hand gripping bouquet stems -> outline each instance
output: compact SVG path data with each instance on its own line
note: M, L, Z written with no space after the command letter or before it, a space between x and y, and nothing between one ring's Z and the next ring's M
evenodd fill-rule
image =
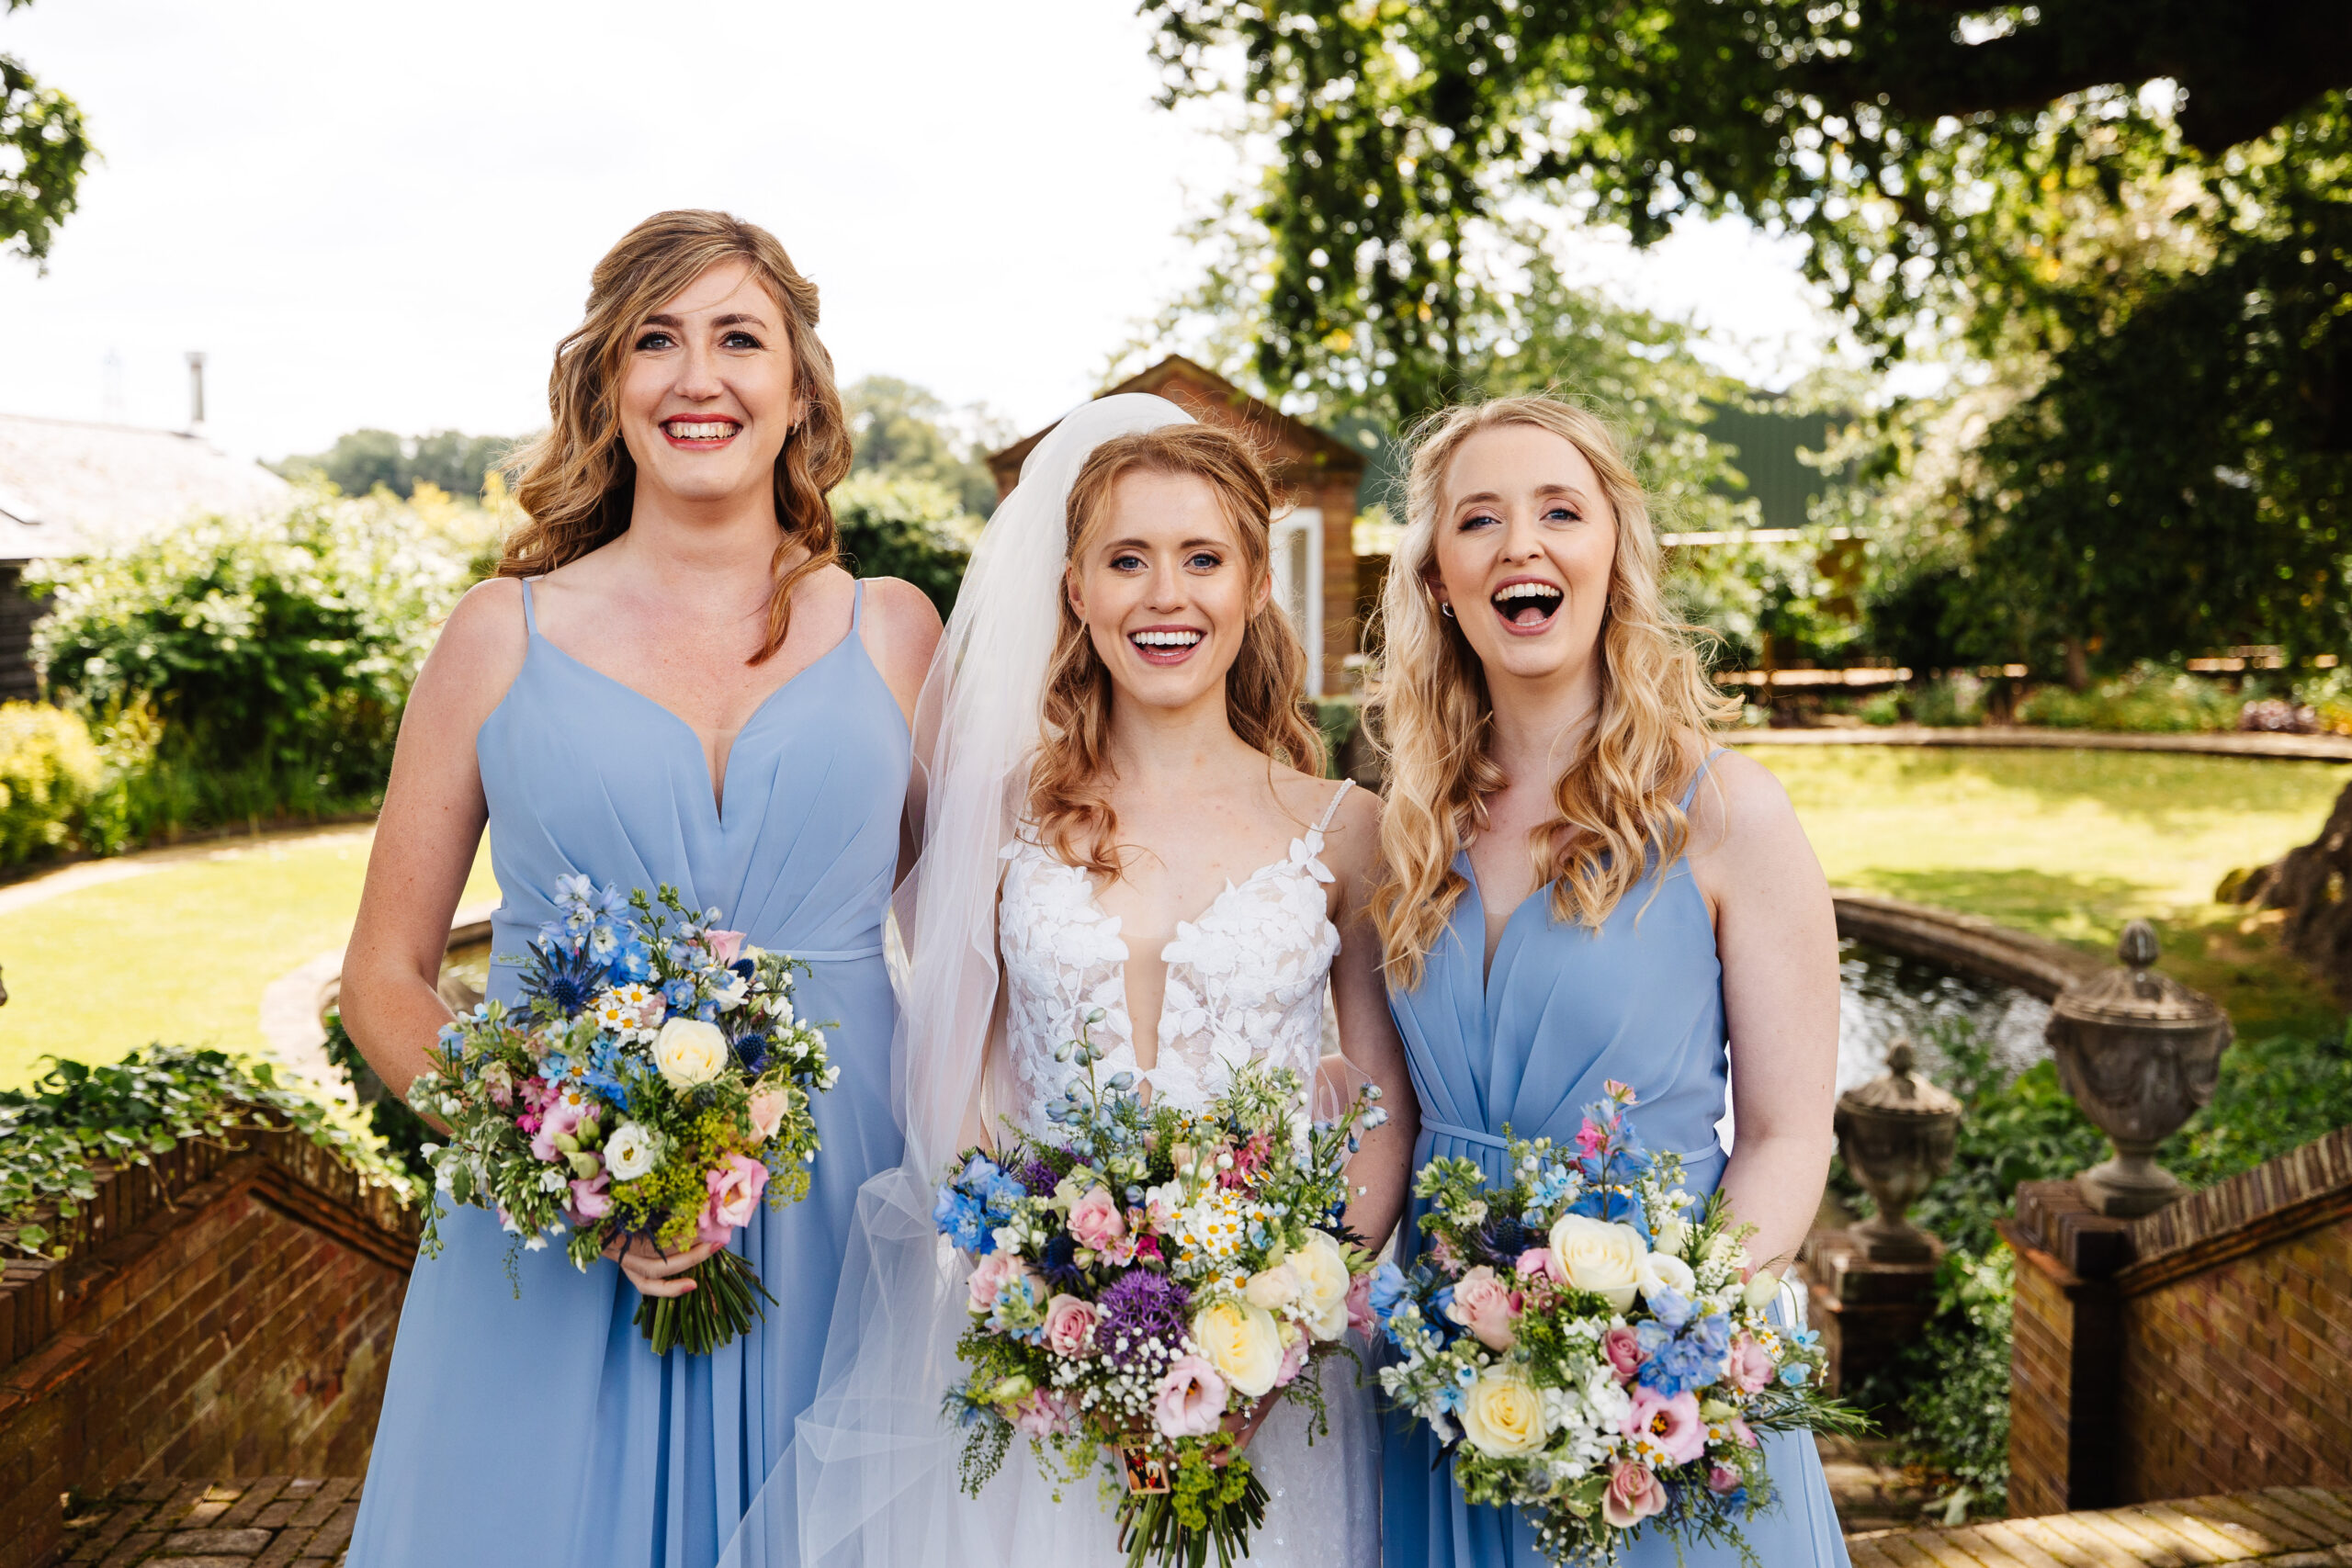
M1296 1072L1257 1065L1237 1071L1227 1090L1199 1112L1142 1103L1126 1071L1097 1084L1101 1054L1082 1034L1057 1055L1080 1069L1048 1112L1057 1135L1043 1140L1014 1133L999 1150L967 1149L937 1190L934 1222L976 1263L969 1283L970 1323L957 1348L969 1374L945 1399L948 1416L970 1427L961 1464L965 1488L976 1497L1003 1462L1015 1435L1031 1438L1042 1466L1076 1483L1106 1457L1127 1563L1202 1568L1212 1547L1221 1566L1245 1557L1268 1498L1235 1434L1260 1402L1296 1396L1322 1414L1318 1381L1299 1375L1313 1359L1340 1352L1349 1327L1368 1331L1372 1257L1343 1226L1347 1161L1362 1133L1386 1119L1369 1085L1335 1122L1312 1122Z
M449 1142L428 1149L437 1190L425 1213L423 1250L439 1251L440 1196L494 1211L520 1249L537 1250L557 1235L583 1271L615 1240L665 1255L707 1241L722 1248L688 1273L696 1288L677 1299L641 1299L635 1320L658 1355L675 1346L704 1355L744 1332L772 1301L750 1262L725 1246L759 1210L804 1198L819 1146L811 1098L835 1082L820 1029L797 1019L791 999L797 960L744 944L741 933L716 929L718 911L689 912L672 886L623 896L576 875L560 884L556 919L529 948L516 1007L490 1000L445 1028L408 1095L413 1108L449 1128Z
M1374 1312L1399 1357L1378 1374L1386 1395L1435 1431L1467 1502L1521 1507L1538 1531L1538 1546L1554 1563L1611 1563L1646 1528L1683 1542L1726 1543L1755 1562L1739 1523L1774 1498L1758 1434L1802 1429L1856 1432L1861 1418L1820 1392L1824 1357L1812 1332L1777 1326L1766 1313L1780 1286L1770 1272L1746 1279L1747 1226L1734 1226L1718 1195L1690 1216L1677 1156L1645 1153L1625 1118L1634 1093L1611 1081L1607 1099L1589 1107L1572 1147L1512 1139L1509 1184L1489 1186L1471 1159L1433 1159L1416 1175L1415 1194L1427 1201L1421 1253L1410 1276L1385 1263L1374 1288Z

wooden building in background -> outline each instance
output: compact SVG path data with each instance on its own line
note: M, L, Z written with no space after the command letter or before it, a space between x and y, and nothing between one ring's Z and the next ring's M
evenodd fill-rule
M1232 429L1253 444L1271 470L1278 491L1272 535L1275 588L1309 652L1308 689L1316 694L1338 694L1348 689L1348 658L1360 650L1357 569L1352 538L1366 457L1330 434L1282 412L1188 359L1171 355L1101 394L1147 393L1167 398L1201 422ZM1053 427L1049 424L987 458L1001 500L1013 489L1028 454Z
M0 413L0 700L31 699L37 683L28 653L31 628L42 607L22 591L24 570L36 560L59 559L127 545L205 513L239 514L281 506L291 491L286 481L255 463L232 458L196 433Z

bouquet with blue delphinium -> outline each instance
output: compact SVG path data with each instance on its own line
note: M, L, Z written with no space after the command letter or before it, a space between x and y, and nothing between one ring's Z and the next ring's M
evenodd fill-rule
M1423 1247L1410 1273L1384 1263L1373 1287L1372 1310L1399 1357L1378 1374L1389 1399L1430 1427L1468 1503L1520 1506L1536 1528L1538 1547L1555 1563L1611 1563L1646 1528L1682 1541L1728 1544L1754 1562L1739 1523L1774 1498L1758 1435L1792 1429L1854 1431L1860 1417L1821 1393L1824 1357L1812 1332L1776 1324L1767 1312L1781 1285L1769 1271L1750 1275L1744 1242L1754 1227L1735 1225L1719 1195L1695 1206L1682 1188L1679 1157L1645 1151L1628 1120L1634 1091L1612 1081L1567 1147L1547 1139L1509 1141L1510 1181L1491 1184L1469 1158L1434 1158L1416 1175Z
M1000 1467L1016 1436L1032 1438L1041 1461L1075 1483L1107 1454L1127 1562L1202 1568L1213 1548L1221 1565L1244 1557L1268 1500L1234 1430L1255 1404L1272 1398L1298 1398L1320 1415L1320 1385L1301 1374L1315 1359L1340 1352L1348 1329L1368 1330L1372 1256L1344 1226L1348 1161L1363 1131L1385 1120L1370 1085L1338 1116L1314 1121L1295 1071L1259 1065L1238 1069L1224 1092L1197 1112L1140 1100L1132 1072L1096 1079L1101 1053L1081 1032L1059 1053L1079 1073L1046 1111L1054 1134L1040 1139L1015 1131L1001 1147L966 1150L936 1190L936 1228L976 1261L967 1291L971 1321L957 1348L969 1372L947 1395L947 1416L969 1427L962 1477L976 1496Z
M695 1288L677 1299L642 1299L635 1320L658 1354L675 1345L704 1354L742 1334L772 1301L752 1263L726 1245L759 1211L805 1197L819 1144L811 1098L835 1082L821 1029L797 1019L791 999L797 960L746 944L741 932L718 930L718 911L690 912L673 887L623 896L576 875L559 884L558 919L544 927L524 959L519 1004L487 1001L445 1027L408 1096L413 1108L450 1130L446 1145L425 1145L437 1190L426 1207L422 1249L438 1251L439 1195L493 1211L523 1250L562 1235L571 1262L584 1269L616 1240L666 1255L708 1242L720 1249L686 1274Z

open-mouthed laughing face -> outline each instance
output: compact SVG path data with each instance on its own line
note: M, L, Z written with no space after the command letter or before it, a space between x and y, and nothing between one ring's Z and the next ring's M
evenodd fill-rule
M1261 570L1253 581L1235 529L1214 487L1199 477L1136 470L1120 477L1072 558L1067 579L1071 609L1083 624L1122 700L1179 711L1208 699L1222 702L1226 678L1240 651L1250 620L1272 595L1271 573Z
M682 502L708 505L756 496L772 487L775 466L800 410L783 310L745 262L716 264L635 326L618 385L621 437L639 468L640 481Z
M1571 441L1533 424L1508 423L1479 432L1463 442L1448 467L1428 575L1432 592L1450 609L1491 682L1511 680L1537 685L1577 679L1595 659L1612 574L1618 524L1611 506L1589 460Z

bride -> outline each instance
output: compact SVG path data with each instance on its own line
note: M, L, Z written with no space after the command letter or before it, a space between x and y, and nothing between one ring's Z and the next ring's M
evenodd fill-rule
M1303 711L1304 651L1272 594L1269 479L1245 445L1156 397L1124 395L1086 404L1041 442L982 539L918 710L918 775L927 841L897 906L906 958L898 1074L908 1122L908 1165L869 1184L827 1352L827 1372L794 1455L799 1562L896 1568L932 1563L1120 1564L1113 1509L1090 1482L1057 1484L1023 1452L972 1500L956 1486L961 1437L939 1415L965 1316L962 1263L943 1256L930 1224L930 1189L956 1148L1005 1123L1039 1134L1070 1069L1053 1055L1091 1017L1091 1039L1155 1098L1204 1105L1251 1060L1271 1060L1334 1088L1350 1063L1320 1055L1327 980L1347 1058L1382 1087L1391 1117L1351 1164L1349 1224L1376 1248L1402 1211L1416 1121L1401 1047L1387 1013L1365 897L1374 875L1378 807L1365 794L1312 774L1322 749ZM1378 1440L1370 1379L1340 1356L1321 1362L1328 1430L1295 1398L1234 1419L1271 1501L1250 1547L1253 1564L1375 1564L1379 1558Z

